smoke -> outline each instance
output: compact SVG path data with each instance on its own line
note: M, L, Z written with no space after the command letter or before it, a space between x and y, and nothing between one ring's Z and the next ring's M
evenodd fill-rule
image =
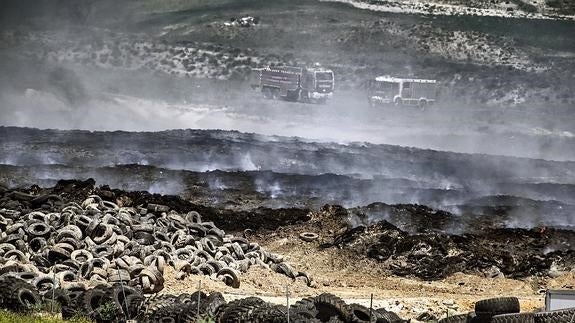
M421 68L419 53L413 59L376 46L381 39L372 40L363 54L323 42L348 36L349 30L335 28L334 33L314 40L307 36L328 33L299 21L269 40L280 23L264 22L265 44L259 31L238 31L227 39L229 46L216 46L221 29L204 30L204 21L221 19L228 11L205 17L174 18L172 10L188 9L197 4L170 4L102 1L9 1L0 10L3 46L0 51L0 125L38 128L73 129L110 132L38 133L42 139L31 142L29 137L0 139L0 165L62 165L69 168L49 167L28 173L27 181L94 177L100 184L165 194L181 194L189 187L178 177L159 174L140 180L89 168L119 165L148 165L166 169L210 172L215 170L253 172L272 171L293 176L286 179L278 175L248 180L255 190L278 202L293 203L294 199L356 207L376 202L420 204L451 211L475 198L502 194L566 205L574 203L572 184L574 176L574 111L551 105L496 108L475 102L451 104L444 101L423 111L412 107L369 107L364 90L352 86L390 68L393 72L408 74L428 73L454 82L446 87L488 92L478 80L495 71L478 71L470 66L439 64L436 57L425 57L433 66ZM321 105L265 100L242 79L251 67L318 60L335 69L337 88L333 102ZM557 207L545 208L520 207L509 213L504 224L509 227L574 226L568 212ZM210 190L241 189L241 185L215 177L207 181ZM232 132L159 132L168 129L236 130ZM368 222L391 218L387 212L369 214ZM521 91L510 91L500 97L524 101ZM444 227L447 232L461 232L463 224ZM301 58L298 47L305 48L311 57ZM537 160L488 156L484 154L523 157ZM186 43L177 43L171 39L192 39ZM572 84L564 78L556 84ZM273 52L293 53L281 57ZM131 33L136 25L140 34ZM451 91L454 98L462 93Z

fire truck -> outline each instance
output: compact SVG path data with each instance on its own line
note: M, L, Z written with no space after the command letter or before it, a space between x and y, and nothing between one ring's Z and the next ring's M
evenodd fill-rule
M369 101L372 106L383 105L389 104L398 106L407 105L414 105L423 108L436 102L437 94L437 80L424 79L402 78L387 76L380 76L369 82L368 87L368 97Z
M255 70L256 74L255 83L253 87L261 91L266 99L282 99L295 102L318 103L325 103L332 98L334 89L334 74L331 70L318 66L304 68L300 67L282 66L268 67Z

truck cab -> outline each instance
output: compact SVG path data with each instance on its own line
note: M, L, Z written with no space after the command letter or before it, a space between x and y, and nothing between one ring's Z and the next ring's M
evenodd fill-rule
M334 74L331 70L320 67L304 68L301 83L301 87L300 100L306 102L314 102L323 103L332 98L334 89Z

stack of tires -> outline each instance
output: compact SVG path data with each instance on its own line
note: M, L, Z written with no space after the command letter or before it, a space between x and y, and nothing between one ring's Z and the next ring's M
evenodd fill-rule
M119 283L140 289L147 294L159 293L164 287L163 273L166 267L171 265L177 272L177 278L183 279L189 275L207 275L235 288L240 286L240 274L255 265L271 269L295 279L300 278L311 285L311 277L307 274L296 270L282 260L281 256L267 252L257 244L240 237L229 235L210 222L203 222L198 212L182 214L172 211L166 206L149 203L146 207L132 208L121 207L94 194L79 204L73 202L65 204L61 210L36 211L23 214L14 210L0 209L0 273L12 273L26 280L40 291L72 282Z
M147 308L144 322L194 322L199 318L209 317L216 322L227 323L253 322L258 323L287 323L289 318L289 322L297 323L312 322L348 322L361 323L365 322L392 323L398 323L407 322L392 312L381 309L371 311L367 308L358 304L347 305L343 300L332 294L322 294L315 297L305 298L290 306L289 311L286 306L268 303L257 297L250 297L226 302L220 293L212 293L208 295L197 292L191 295L185 294L178 297L172 296L162 296L151 300Z
M291 305L289 309L285 306L266 303L262 300L254 297L233 301L221 306L216 313L216 322L254 322L258 323L271 322L276 322L281 323L288 322L288 314L289 316L289 322L299 323L308 322L354 322L360 323L364 322L395 323L407 322L402 319L395 313L386 311L385 309L375 309L370 312L370 309L358 304L354 304L348 305L340 298L327 292L314 297L305 298Z
M520 307L519 300L514 297L499 297L478 301L475 305L475 311L471 313L452 316L438 321L441 323L566 323L575 322L575 308L566 309L562 310L533 313L528 312L520 313Z

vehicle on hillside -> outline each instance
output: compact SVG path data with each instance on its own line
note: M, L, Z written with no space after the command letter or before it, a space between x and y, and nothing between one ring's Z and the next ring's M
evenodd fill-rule
M408 105L416 106L423 108L436 102L437 96L437 81L428 79L401 78L388 76L380 76L368 83L368 98L371 106L375 106L388 104L397 106Z
M253 87L260 90L267 99L282 99L290 101L325 103L333 97L334 85L334 74L332 70L317 66L304 68L300 67L282 66L268 67L255 70L257 72Z

